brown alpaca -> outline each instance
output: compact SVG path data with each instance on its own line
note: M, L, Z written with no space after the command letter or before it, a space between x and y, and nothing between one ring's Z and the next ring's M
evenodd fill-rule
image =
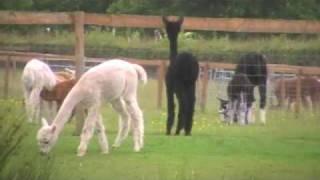
M48 101L55 101L57 104L58 109L60 109L60 107L63 101L67 95L74 85L75 85L76 81L75 79L68 79L70 80L61 81L63 82L58 82L54 88L51 91L44 89L41 91L40 96L43 100Z
M68 72L60 71L62 72L56 72L54 73L56 77L57 83L62 82L66 80L74 79L75 77L73 76L75 75Z
M317 78L313 77L305 77L301 78L301 97L302 103L306 108L308 104L308 101L310 101L309 104L310 105L314 108L319 107L320 103L320 82ZM297 78L293 78L291 79L284 79L283 81L284 89L284 99L281 95L281 80L277 80L275 84L275 95L278 101L278 105L281 106L283 105L285 100L288 100L288 109L292 103L296 102L296 90ZM310 98L310 100L307 99Z
M56 102L57 104L57 108L59 109L63 101L68 93L74 85L76 83L75 78L74 72L66 71L61 71L59 72L55 72L54 75L55 73L57 83L52 90L43 89L40 94L41 99L50 102Z

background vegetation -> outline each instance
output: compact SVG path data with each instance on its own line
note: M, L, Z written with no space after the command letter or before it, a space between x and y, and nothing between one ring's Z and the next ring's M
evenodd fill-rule
M189 37L190 33L181 34L179 41L180 51L186 51L193 52L200 61L229 62L235 63L242 54L253 51L263 53L268 56L268 63L301 65L306 66L320 66L320 56L319 52L320 46L320 36L315 36L311 38L307 38L303 36L295 37L291 37L287 35L276 35L267 37L251 38L235 38L229 35L203 35L194 31ZM151 36L145 35L146 33L141 30L131 30L127 32L122 29L116 31L112 30L107 30L103 31L97 30L91 30L86 33L86 57L102 57L107 58L122 57L126 57L146 59L168 59L168 42L166 38L157 41ZM39 30L35 33L22 34L17 32L4 32L0 33L0 49L5 50L29 51L46 53L69 54L74 54L74 36L71 32L60 31L50 34Z
M54 170L52 169L53 161L53 157L41 157L37 151L36 146L29 147L30 141L34 139L33 127L26 123L25 113L21 105L22 105L21 101L13 100L15 99L5 100L0 99L0 104L0 171L0 179L7 180L18 180L22 179L27 180L45 180L50 178L51 174Z
M115 14L120 13L150 15L175 15L205 17L233 17L287 19L301 19L318 20L320 16L318 9L320 5L320 1L314 0L299 1L297 0L258 0L254 1L248 0L230 0L226 1L214 0L200 0L193 2L186 0L169 0L165 1L159 0L2 0L0 3L0 10L50 11L75 11L79 10L87 12L102 13L111 13ZM180 36L180 50L191 51L196 54L199 60L203 60L227 62L234 62L244 53L255 51L264 53L269 56L269 63L276 63L315 66L320 66L320 55L319 53L320 43L318 35L305 35L242 33L210 32L199 31L187 36ZM127 29L123 28L111 29L108 27L98 27L86 26L86 55L89 56L109 58L123 56L128 57L148 59L166 59L168 56L168 44L167 40L154 41L154 36L153 29ZM2 25L0 28L0 49L30 51L56 53L64 53L73 54L73 42L74 37L71 35L72 27L66 26L8 26ZM50 33L45 30L49 27L51 28Z
M302 1L296 0L240 0L242 1L236 0L199 0L191 2L188 0L168 0L164 1L160 0L2 0L0 3L0 10L14 10L59 11L74 11L79 10L88 12L109 13L118 13L160 15L166 14L175 15L206 17L243 17L266 18L299 19L320 19L320 14L318 8L320 4L319 0L306 0Z

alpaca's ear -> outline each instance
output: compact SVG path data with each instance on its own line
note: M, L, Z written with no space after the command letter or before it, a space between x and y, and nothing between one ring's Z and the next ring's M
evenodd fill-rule
M56 125L52 126L51 132L54 133L56 130L56 126L54 126Z
M177 22L181 25L181 23L182 25L184 21L184 17L183 16L179 16L179 18Z
M168 20L166 16L162 16L162 20L164 24L167 24L168 22Z
M42 118L41 121L42 122L42 126L48 126L48 123L46 119L44 118Z

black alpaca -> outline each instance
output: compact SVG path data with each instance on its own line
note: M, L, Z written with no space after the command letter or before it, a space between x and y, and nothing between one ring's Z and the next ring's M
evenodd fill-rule
M266 58L264 55L257 53L248 53L240 58L240 60L235 70L235 74L233 78L229 83L228 88L228 97L230 101L229 107L225 105L226 103L225 101L221 101L221 107L225 107L224 110L219 111L227 116L231 116L226 114L228 108L236 114L234 115L231 114L232 117L239 117L239 113L246 111L245 114L245 123L248 123L248 115L251 108L253 102L255 101L254 96L254 87L259 87L260 103L260 120L265 124L265 113L266 99L267 77L267 71ZM247 105L241 110L235 104L235 102L239 103L242 102ZM237 120L236 118L231 121Z
M178 121L175 134L179 135L181 130L184 129L186 135L191 135L195 102L196 97L195 96L196 82L198 75L199 71L199 67L198 63L196 59L192 54L184 52L185 53L177 53L177 39L183 22L183 18L181 17L176 21L170 21L165 17L163 17L163 20L169 41L170 41L170 63L166 75L167 108L168 112L167 123L167 127L166 134L170 135L174 123L175 113L174 95L176 95L179 104Z

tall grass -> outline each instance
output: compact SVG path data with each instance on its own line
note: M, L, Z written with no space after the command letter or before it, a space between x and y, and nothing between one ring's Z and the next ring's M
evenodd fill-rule
M51 170L52 160L41 157L35 148L28 148L28 144L30 141L30 135L34 129L30 125L26 124L26 119L20 101L11 99L9 100L0 100L0 168L0 179L11 180L18 180L22 179L27 180L42 180L49 179L52 169Z
M313 38L306 38L302 36L297 38L291 38L285 35L273 35L254 38L230 38L228 34L227 35L206 37L200 35L186 38L182 35L179 43L182 50L192 50L199 53L224 53L232 51L237 52L260 51L267 52L284 52L288 53L293 52L318 52L320 45L320 37L316 36ZM113 33L109 31L102 31L94 30L86 33L86 45L94 47L107 47L124 48L122 49L131 48L152 49L156 51L167 50L168 43L166 39L156 41L152 38L147 38L139 31L133 31L124 35L123 34L119 35ZM0 44L40 44L63 45L74 45L74 35L69 32L62 31L58 33L50 34L43 32L39 32L32 34L24 35L17 33L10 33L0 32Z

